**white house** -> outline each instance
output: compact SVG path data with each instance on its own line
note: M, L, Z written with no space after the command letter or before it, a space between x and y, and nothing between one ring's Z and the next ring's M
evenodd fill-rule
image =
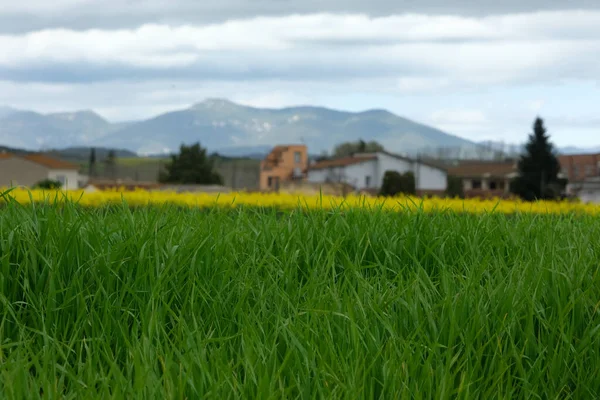
M314 183L341 182L349 184L357 190L372 190L381 188L385 172L390 170L402 173L412 171L415 176L416 190L421 191L438 192L447 190L447 171L443 168L424 162L386 152L379 152L375 153L365 153L337 159L321 161L308 166L307 181Z
M86 177L79 174L79 166L75 164L54 158L41 154L30 154L21 156L10 153L0 153L0 187L4 187L25 186L30 187L44 180L49 179L61 182L63 189L70 190L82 187L86 180Z

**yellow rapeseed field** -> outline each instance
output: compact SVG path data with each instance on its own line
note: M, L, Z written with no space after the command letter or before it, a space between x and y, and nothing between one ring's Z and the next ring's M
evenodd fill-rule
M284 209L291 209L301 207L313 209L340 209L352 208L383 209L391 211L440 211L449 210L461 212L478 213L497 212L507 214L519 212L546 214L582 213L596 215L600 214L600 205L586 204L575 202L557 202L543 201L532 203L510 200L493 199L489 200L400 197L394 198L379 198L359 196L349 196L345 198L329 196L301 196L293 194L237 193L216 194L210 193L183 193L132 191L109 191L95 192L71 191L67 192L57 191L29 190L18 188L3 194L0 203L13 199L22 204L45 202L60 203L68 199L83 206L97 206L126 203L131 206L142 206L160 204L170 204L187 207L218 207L225 208L245 206L274 207Z

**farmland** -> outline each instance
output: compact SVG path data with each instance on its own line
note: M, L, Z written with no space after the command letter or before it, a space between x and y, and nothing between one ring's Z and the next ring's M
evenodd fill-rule
M433 199L304 198L274 195L236 194L216 196L157 193L52 193L13 191L0 207L0 397L5 398L30 398L32 394L50 398L459 398L599 398L600 392L600 224L597 207L570 203L483 202Z

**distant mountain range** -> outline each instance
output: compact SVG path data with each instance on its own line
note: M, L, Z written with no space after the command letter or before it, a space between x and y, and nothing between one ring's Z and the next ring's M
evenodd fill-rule
M149 119L121 124L113 124L92 111L83 111L47 114L4 108L0 108L0 144L33 150L44 148L60 148L78 146L95 146L125 149L141 154L172 153L183 143L199 142L211 151L223 150L232 154L253 153L263 153L276 144L305 142L313 154L332 150L335 145L345 141L362 139L366 141L377 140L392 151L404 153L412 153L425 148L446 147L474 147L474 143L431 127L397 116L384 110L373 110L356 113L338 111L319 107L294 107L279 109L265 109L242 106L223 99L210 99L186 109L165 113Z
M199 142L211 152L218 152L226 156L250 156L258 157L267 153L272 146L279 144L304 142L312 155L330 151L339 143L361 139L367 141L376 140L389 150L398 153L410 154L442 148L460 149L461 154L481 154L478 144L429 126L418 123L383 110L372 110L354 113L309 106L269 109L243 106L223 99L208 99L189 108L165 113L146 120L123 123L111 123L93 111L83 111L43 114L0 106L0 145L33 150L91 146L122 149L142 155L152 155L176 152L181 144Z

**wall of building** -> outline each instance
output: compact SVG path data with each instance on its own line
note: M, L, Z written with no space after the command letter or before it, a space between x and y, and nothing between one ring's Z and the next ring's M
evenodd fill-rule
M421 164L417 164L407 160L401 159L380 153L377 160L366 161L362 163L349 165L344 167L314 170L309 170L308 181L313 183L330 181L337 182L344 182L349 184L359 190L370 189L380 189L383 182L383 178L386 171L396 171L402 174L411 171L415 174L417 190L438 191L445 191L447 187L447 175L445 171ZM367 187L367 177L369 177L369 184Z
M579 194L579 199L584 203L591 203L600 204L600 189L591 189L587 190L582 190Z
M308 154L307 147L303 145L288 145L284 151L282 151L276 166L267 166L264 161L261 166L259 186L261 190L274 189L269 187L268 183L270 178L274 181L278 178L280 183L291 179L294 170L297 169L301 172L307 168L308 162ZM299 153L299 159L296 159L296 153Z
M32 186L39 182L48 178L48 168L19 157L9 157L7 158L0 159L0 187L21 186Z
M561 172L568 177L569 181L582 181L588 178L600 175L600 154L580 154L578 155L563 155L558 157L561 167Z
M417 190L421 190L444 191L447 189L447 172L443 170L419 163L417 166L416 178L417 182Z
M48 170L47 175L48 179L56 180L61 182L63 184L62 188L66 190L74 190L84 186L86 182L84 180L82 176L80 176L77 170L64 170L53 169Z
M357 189L378 188L377 183L377 164L376 160L370 160L362 163L354 164L342 167L337 167L325 169L311 170L309 169L307 180L312 183L337 182L347 183ZM367 177L369 177L369 183L367 186Z

